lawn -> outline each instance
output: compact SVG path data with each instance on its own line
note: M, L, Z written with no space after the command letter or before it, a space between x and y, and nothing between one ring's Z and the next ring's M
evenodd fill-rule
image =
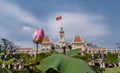
M120 67L116 67L112 68L106 68L104 72L102 73L120 73Z

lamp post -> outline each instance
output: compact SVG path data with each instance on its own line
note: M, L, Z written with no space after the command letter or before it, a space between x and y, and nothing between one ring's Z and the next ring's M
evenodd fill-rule
M40 43L41 44L44 37L44 31L41 27L40 29L35 30L32 37L34 43L36 43L36 55L35 64L34 65L36 66L37 60L38 48L38 44ZM35 69L35 73L36 73L36 68Z

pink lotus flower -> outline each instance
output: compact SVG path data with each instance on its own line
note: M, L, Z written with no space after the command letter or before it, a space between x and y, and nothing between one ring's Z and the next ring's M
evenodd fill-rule
M34 32L32 37L33 41L33 42L38 43L42 43L42 41L44 37L44 32L42 28L40 29L38 29Z
M83 53L87 51L87 47L84 45L82 45L81 48L81 52Z

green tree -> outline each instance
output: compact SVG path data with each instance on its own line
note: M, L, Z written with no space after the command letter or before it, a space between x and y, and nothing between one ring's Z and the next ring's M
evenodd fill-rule
M89 66L97 73L103 73L104 70L105 72L105 68L101 68L97 66Z
M66 54L66 46L63 46L62 49L63 49L63 53Z
M116 53L111 53L109 52L106 57L106 61L111 63L116 62L118 58L118 54Z
M120 50L120 43L116 43L117 46Z
M99 47L95 44L93 44L93 42L88 42L85 44L89 47Z
M6 68L0 68L0 73L13 73L11 71Z
M11 53L12 52L17 48L19 47L12 42L5 38L1 38L0 50L3 51L7 51L8 49Z
M72 50L72 46L70 44L68 47L70 50L71 51Z
M92 58L91 54L86 53L83 55L76 55L71 57L81 59L87 62L91 60Z

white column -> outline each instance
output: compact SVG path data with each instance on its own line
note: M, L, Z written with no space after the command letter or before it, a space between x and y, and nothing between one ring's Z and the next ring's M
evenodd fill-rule
M5 68L5 64L3 62L2 67L3 68Z
M22 67L20 64L18 69L20 70Z
M10 65L8 65L8 69L10 69Z
M120 62L118 63L119 65L120 68Z
M14 64L14 68L12 69L16 69L16 66L18 65Z

